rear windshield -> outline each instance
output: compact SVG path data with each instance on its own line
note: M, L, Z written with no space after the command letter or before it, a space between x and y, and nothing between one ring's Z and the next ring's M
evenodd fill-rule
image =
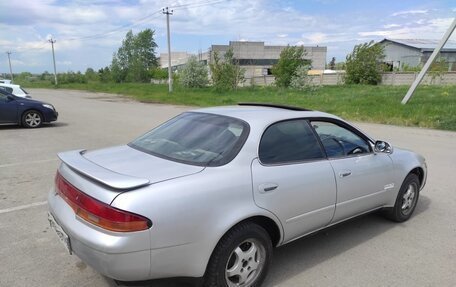
M231 161L238 153L247 138L249 131L249 126L243 121L234 118L212 114L198 113L184 113L172 119L133 141L128 145L134 148L153 155L171 160L188 164L202 166L221 166Z

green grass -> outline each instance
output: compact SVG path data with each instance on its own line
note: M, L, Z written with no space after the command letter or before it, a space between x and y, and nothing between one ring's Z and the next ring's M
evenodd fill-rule
M132 83L119 84L109 83L89 83L87 84L68 84L60 85L57 89L72 89L119 94L125 95L143 102L160 103L195 106L212 106L236 104L238 102L264 102L298 106L332 113L349 120L407 126L414 126L456 131L456 86L420 86L407 105L401 105L401 101L407 91L408 86L370 86L358 85L324 86L314 92L306 92L268 87L257 87L241 88L237 91L218 93L209 88L190 90L177 86L172 94L168 94L168 85L159 85ZM27 88L55 88L49 83L20 83Z

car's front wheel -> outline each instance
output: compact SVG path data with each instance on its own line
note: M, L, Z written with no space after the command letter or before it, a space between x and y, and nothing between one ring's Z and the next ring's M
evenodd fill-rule
M41 126L42 124L43 119L41 113L40 113L37 111L33 110L29 110L24 113L22 117L22 125L27 128L36 128Z
M222 287L240 286L245 287L256 286L260 286L266 276L272 257L272 244L269 235L263 227L253 223L241 223L229 231L220 241L217 245L212 255L206 272L205 281L205 286L210 287Z
M397 222L402 222L408 220L411 216L415 209L418 201L420 184L419 179L416 174L410 173L405 179L399 191L394 207L386 211L386 216L390 219Z

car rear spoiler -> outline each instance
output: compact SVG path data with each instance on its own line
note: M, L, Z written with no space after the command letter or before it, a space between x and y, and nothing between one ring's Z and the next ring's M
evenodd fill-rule
M83 156L86 150L76 150L72 151L64 152L58 154L59 159L72 169L89 178L114 189L123 190L129 190L145 186L150 184L150 181L147 179L121 174L105 168L94 163Z

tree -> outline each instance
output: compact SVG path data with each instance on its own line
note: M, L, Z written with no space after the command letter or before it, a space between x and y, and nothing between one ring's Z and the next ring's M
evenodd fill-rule
M368 84L375 85L381 82L381 74L383 71L383 64L382 62L385 56L383 46L370 41L371 42L356 45L353 50L346 58L346 68L345 83L350 84Z
M317 87L314 83L313 85L312 79L308 74L309 69L311 68L310 65L302 65L297 68L297 69L291 80L290 85L291 88L303 91L314 91L318 88Z
M335 64L335 70L345 70L346 67L345 62L339 62Z
M234 58L234 54L231 48L225 52L223 61L221 60L219 54L216 52L213 53L213 61L210 65L211 76L212 82L216 90L220 91L236 89L240 83L244 82L245 69L241 68L238 62Z
M99 76L98 76L97 72L94 71L94 69L89 67L90 68L87 68L84 74L87 80L90 81L97 81L99 80Z
M208 71L206 65L202 62L198 61L196 56L191 56L187 62L184 66L179 72L179 82L185 87L194 88L198 88L207 86L208 82Z
M274 65L272 69L272 73L275 77L275 82L277 86L282 87L289 87L291 82L292 77L294 76L299 66L304 65L309 65L311 61L303 59L306 54L303 46L287 46L280 54L278 62Z
M40 76L39 79L42 80L50 80L51 76L51 75L48 71L44 71Z
M99 77L101 82L107 83L105 82L110 82L112 81L112 77L111 72L109 68L110 67L104 67L106 68L101 68L98 72Z
M121 46L115 54L114 52L111 67L111 71L113 78L116 82L132 81L133 82L144 82L148 81L149 75L151 70L158 66L158 62L154 52L157 47L154 38L154 31L150 29L145 30L140 32L135 36L131 30L126 34Z
M153 79L166 79L167 81L169 74L168 76L168 72L167 68L163 69L159 67L155 68L150 71L150 77Z
M336 58L334 57L333 56L329 64L329 66L328 64L330 70L335 70L336 68Z

